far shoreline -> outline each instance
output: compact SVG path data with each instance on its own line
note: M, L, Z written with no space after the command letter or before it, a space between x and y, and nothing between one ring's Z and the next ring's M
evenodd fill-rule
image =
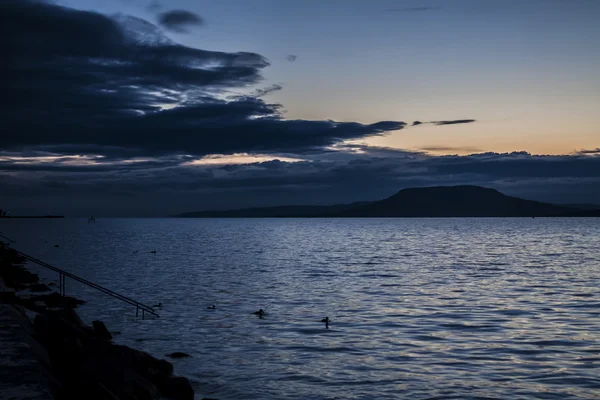
M65 217L66 216L58 215L47 215L45 216L0 216L0 219L64 219Z

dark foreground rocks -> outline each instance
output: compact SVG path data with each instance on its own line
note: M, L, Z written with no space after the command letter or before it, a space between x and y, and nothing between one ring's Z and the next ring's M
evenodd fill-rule
M190 383L186 378L173 376L173 366L170 362L156 358L145 352L112 343L112 336L102 321L93 321L92 327L86 325L73 308L80 304L79 300L54 293L40 296L20 297L8 292L5 298L0 300L37 312L30 330L41 367L52 376L51 390L56 400L157 400L161 398L168 398L176 400L194 400L194 391ZM29 272L21 265L23 261L14 251L0 244L0 277L9 287L19 291L33 284L40 289L38 276Z
M162 396L174 399L187 400L194 400L194 392L187 378L173 376L173 365L168 361L155 358L147 353L124 346L113 344L106 328L100 321L95 321L93 329L84 325L70 312L64 310L59 313L40 314L35 317L34 324L35 338L46 348L51 363L51 367L62 386L58 394L57 399L74 399L93 398L106 399L135 400L158 399Z
M167 355L168 357L176 359L190 357L190 355L186 353L180 352L176 352L168 354Z

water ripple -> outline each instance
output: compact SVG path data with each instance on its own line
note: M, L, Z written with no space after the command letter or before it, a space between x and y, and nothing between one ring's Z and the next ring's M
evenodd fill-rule
M295 219L245 220L101 219L94 225L75 219L60 221L2 221L1 230L16 240L21 250L141 301L163 303L160 319L135 319L135 310L68 281L66 292L90 300L80 309L86 320L104 319L109 329L122 332L115 340L161 356L180 350L192 356L174 361L178 372L190 378L199 396L223 399L496 399L597 399L600 392L600 300L600 254L597 250L600 226L595 219L471 219ZM268 315L260 320L253 312L262 307ZM326 316L332 320L328 331L320 320ZM41 271L46 282L58 279ZM206 310L214 303L217 310Z

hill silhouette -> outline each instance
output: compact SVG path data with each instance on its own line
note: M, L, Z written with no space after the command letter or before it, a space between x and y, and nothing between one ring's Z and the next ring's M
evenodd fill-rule
M550 216L560 215L573 211L573 209L552 204L522 199L505 195L494 189L475 186L443 186L437 187L403 189L394 195L383 200L364 206L341 212L338 216L350 217L354 216L359 217L517 217Z
M477 186L466 186L445 186L404 189L385 199L378 201L336 205L330 206L286 206L253 208L223 211L205 211L180 214L176 217L196 217L205 218L214 217L245 218L284 217L532 217L555 216L593 216L579 209L513 197L505 195L494 189Z

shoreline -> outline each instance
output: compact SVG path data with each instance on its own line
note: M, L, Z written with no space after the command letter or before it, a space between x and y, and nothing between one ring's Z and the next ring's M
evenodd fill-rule
M63 219L66 217L62 216L49 215L45 216L0 216L0 219Z
M187 378L174 375L173 364L166 360L156 358L145 352L113 343L111 334L102 321L93 321L91 327L85 324L74 309L84 301L72 297L62 296L40 282L38 275L27 270L24 265L26 260L0 241L0 307L2 318L13 322L9 326L20 326L19 333L12 336L15 343L27 343L29 349L26 356L21 355L16 359L26 359L35 363L39 373L35 374L38 382L34 393L39 393L38 397L16 390L23 385L31 385L32 373L23 374L15 373L16 379L11 378L9 383L4 382L0 389L20 394L17 398L51 399L134 400L158 400L164 398L179 400L195 400L194 390ZM0 339L4 345L7 340L2 335ZM27 288L27 294L19 293ZM14 347L11 341L8 347Z

